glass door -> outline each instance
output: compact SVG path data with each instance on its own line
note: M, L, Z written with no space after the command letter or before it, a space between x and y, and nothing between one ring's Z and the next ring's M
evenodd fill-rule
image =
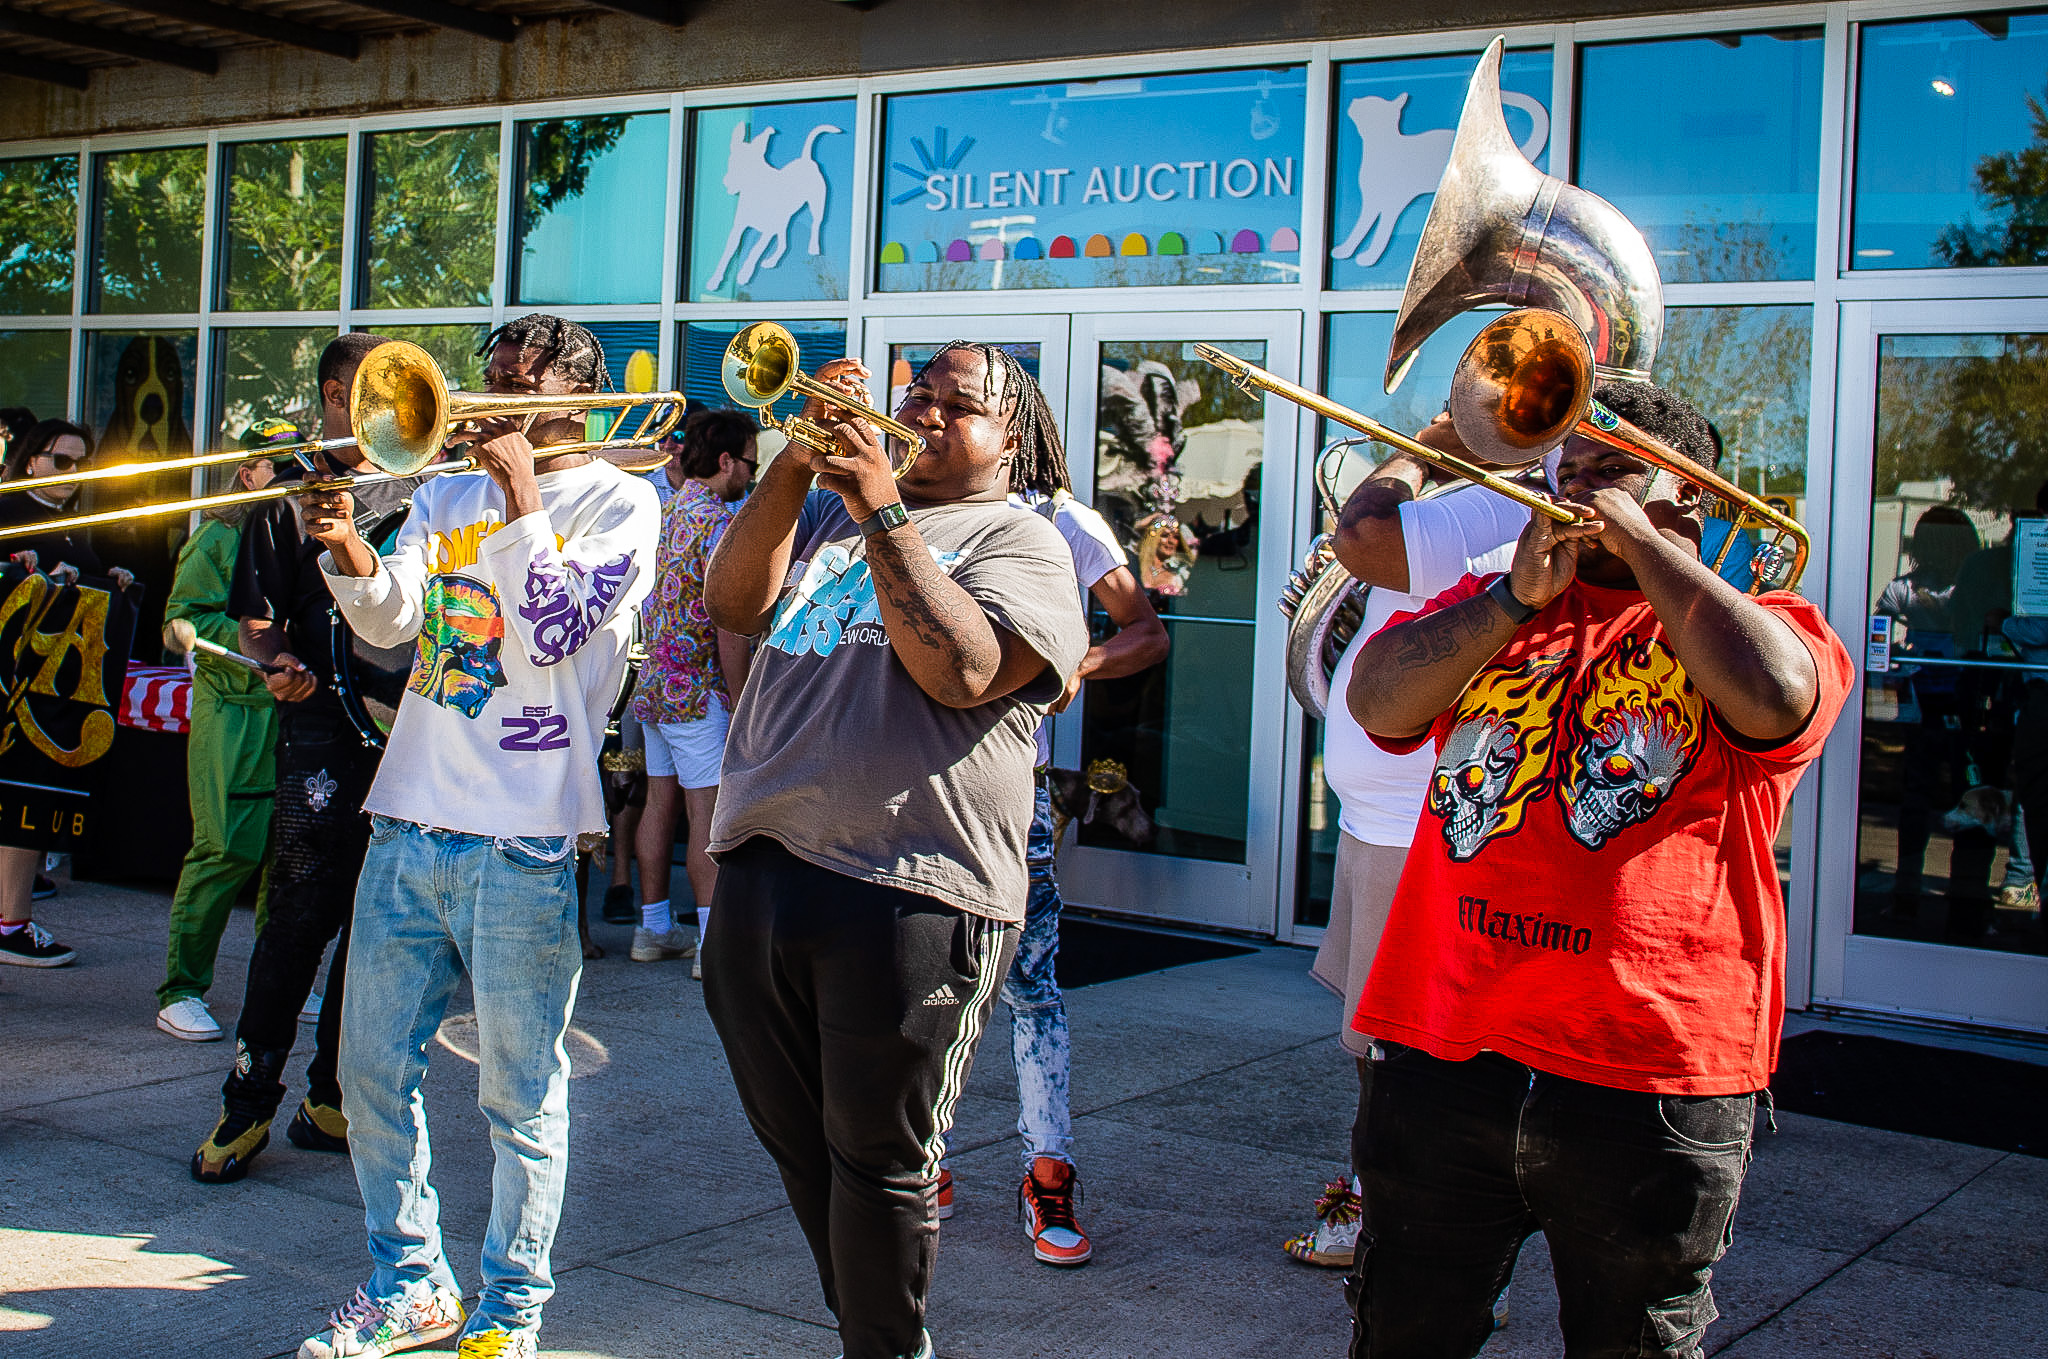
M2048 436L2048 329L2038 303L1854 303L1844 305L1830 613L1838 632L1862 650L1862 687L1837 729L1823 775L1823 847L1814 977L1814 1001L2019 1029L2048 1030L2048 936L2044 936L2040 884L2048 869Z
M1301 322L1294 312L1074 317L1066 443L1076 488L1109 522L1168 629L1173 649L1162 666L1128 678L1095 682L1055 725L1054 764L1079 771L1112 760L1128 782L1127 815L1103 816L1076 826L1061 860L1062 888L1070 900L1172 922L1272 933L1276 930L1286 710L1280 616L1271 606L1291 565L1298 408L1241 391L1193 353L1202 341L1290 377L1297 376Z

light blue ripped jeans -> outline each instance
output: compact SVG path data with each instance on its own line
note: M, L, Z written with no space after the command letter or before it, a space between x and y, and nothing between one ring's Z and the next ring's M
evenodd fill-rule
M1068 1022L1055 971L1062 901L1055 875L1053 817L1048 791L1042 784L1036 787L1034 813L1026 846L1030 883L1027 913L1013 964L1002 987L1001 999L1012 1010L1012 1051L1018 1080L1023 1166L1028 1174L1035 1158L1044 1155L1073 1165L1073 1140L1069 1100L1070 1042Z
M443 1253L421 1084L435 1037L462 975L471 979L476 1009L480 1107L487 1117L495 1160L491 1214L481 1258L482 1295L466 1329L535 1330L553 1287L549 1255L559 1218L567 1166L569 1065L564 1043L581 973L572 842L565 837L499 839L419 826L377 816L357 891L339 1070L353 1162L363 1200L373 1269L368 1292L383 1301L420 1282L460 1290Z

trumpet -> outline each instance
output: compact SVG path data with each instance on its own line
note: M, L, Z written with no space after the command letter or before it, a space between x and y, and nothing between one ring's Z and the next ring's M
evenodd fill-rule
M193 458L137 464L4 484L10 490L271 457L294 455L312 472L311 453L355 445L375 471L287 483L0 528L0 540L31 536L56 528L75 529L267 501L432 473L474 470L475 461L465 456L436 460L449 436L466 424L493 418L573 410L626 409L646 403L652 406L630 438L575 441L534 450L537 458L591 452L632 473L654 470L667 460L651 447L677 426L687 398L680 392L640 392L507 395L451 390L430 353L408 341L387 341L363 357L350 392L351 437L254 450L208 453Z
M893 476L899 480L908 472L925 446L923 438L903 423L850 399L845 393L801 371L800 352L790 331L775 322L759 322L743 328L728 345L722 358L722 384L728 396L739 406L756 408L762 427L779 430L792 440L824 454L840 453L839 443L813 422L799 416L779 420L771 411L772 404L793 391L850 410L900 442L906 451L901 461L893 465Z

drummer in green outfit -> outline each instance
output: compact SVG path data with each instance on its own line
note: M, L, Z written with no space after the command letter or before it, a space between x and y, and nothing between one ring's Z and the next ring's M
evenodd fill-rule
M196 654L186 766L194 839L182 867L171 908L165 978L157 991L157 1028L184 1041L218 1041L224 1034L203 999L212 981L216 954L232 905L250 876L266 865L275 786L276 707L261 674L204 653ZM225 611L247 507L238 505L207 510L196 533L182 546L166 611L166 643L171 620L188 620L200 638L235 650L238 625ZM268 416L253 423L242 439L244 449L297 443L298 431L286 420ZM275 475L271 460L259 454L237 467L236 486L250 491L268 484ZM267 873L257 903L257 925L261 930L267 895Z

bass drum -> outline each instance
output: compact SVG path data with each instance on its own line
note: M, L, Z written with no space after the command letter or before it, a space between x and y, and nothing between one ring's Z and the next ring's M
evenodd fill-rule
M394 648L376 648L359 639L346 624L337 606L328 606L330 657L334 675L334 690L346 716L366 746L382 752L394 721L398 705L407 685L417 648L416 642ZM388 554L410 511L409 499L366 527L365 538L380 556Z

